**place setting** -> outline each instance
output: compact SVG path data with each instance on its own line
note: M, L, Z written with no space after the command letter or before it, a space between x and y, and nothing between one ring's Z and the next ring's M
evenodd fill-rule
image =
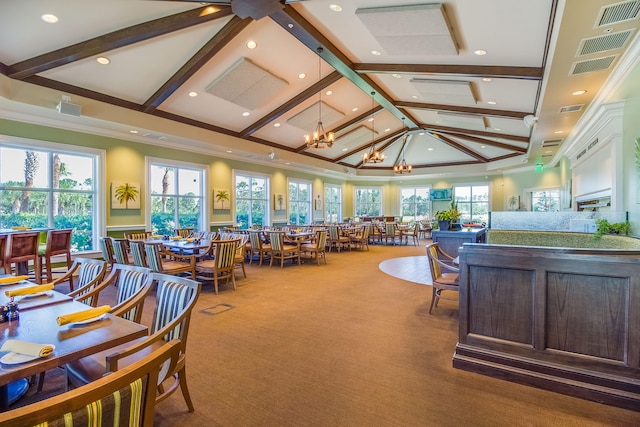
M55 349L54 344L41 344L19 340L9 339L3 343L2 347L0 347L0 352L7 352L0 359L0 363L7 365L14 365L29 362L41 358L45 358L51 355Z
M64 315L58 316L56 320L59 326L78 327L89 325L102 320L106 318L107 314L112 308L108 305L105 305Z

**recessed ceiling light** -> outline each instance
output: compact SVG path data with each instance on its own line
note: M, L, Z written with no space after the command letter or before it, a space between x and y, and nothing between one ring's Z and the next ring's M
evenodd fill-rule
M430 147L426 149L429 151L434 151L434 148Z
M43 14L41 17L42 20L47 23L54 23L58 22L58 17L52 14Z
M340 5L336 4L330 4L329 6L330 10L334 11L335 12L340 12L342 11L342 7Z
M374 121L374 119L375 118L371 117L367 120L370 122Z
M485 149L486 147L486 145L481 145L480 148Z
M392 129L388 128L387 128L383 131L386 132L388 132Z
M281 125L279 122L278 123L274 123L274 127L280 127Z
M552 150L547 150L546 149L545 154L549 154L552 153Z
M494 101L487 101L487 104L492 105L496 105L496 102Z
M493 80L490 78L485 78L487 77L483 78L482 77L482 81L486 82L490 82Z
M399 79L403 77L399 74L395 73L391 75L393 76L391 77L397 78L395 79Z
M304 73L300 73L298 76L299 79L303 79L306 78L306 74Z
M251 113L246 111L242 113L243 118L244 117L248 117L250 114Z
M330 90L329 90L324 93L328 96L331 96L333 92Z
M358 107L354 107L353 109L352 107L352 112L354 112L358 111Z
M381 54L381 52L376 50L372 50L371 53L372 54L376 56L380 56Z
M345 148L342 149L342 152L345 152L349 149L345 147Z
M227 153L232 153L232 150L226 150Z
M572 92L572 95L576 96L585 94L586 92L587 94L587 90L579 90Z
M475 55L483 56L481 55L485 55L488 53L484 50L480 49L476 50L474 52Z
M96 60L99 64L104 65L106 65L110 63L110 59L106 57L100 56L101 57L97 57Z
M248 41L246 45L248 49L255 49L257 47L257 43L256 42L251 40L252 41Z
M423 132L419 132L418 135L422 136L426 133Z
M195 97L198 96L198 93L194 91L190 91L188 95L191 97Z
M418 96L416 95L412 95L412 99L418 99Z
M137 134L139 133L138 130L130 130L129 132L132 134Z
M556 134L561 134L564 132L561 130L553 132Z
M501 131L501 128L494 128L495 131Z
M285 162L285 165L290 165L290 162Z

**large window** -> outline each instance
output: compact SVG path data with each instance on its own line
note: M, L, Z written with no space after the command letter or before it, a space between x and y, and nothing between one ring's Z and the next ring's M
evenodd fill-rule
M311 199L312 191L310 182L303 181L289 180L289 220L290 224L301 225L312 223L311 211Z
M547 190L531 191L531 201L532 211L537 212L558 212L560 209L560 189L545 189Z
M206 182L206 169L201 165L191 164L161 159L147 159L148 165L148 187L150 191L150 215L149 222L153 233L161 235L173 235L176 228L192 228L196 230L209 230L208 224L207 205L204 187Z
M367 216L371 217L376 216L382 216L382 192L381 188L371 187L356 187L355 192L355 215L360 217Z
M422 187L420 188L401 188L401 220L405 222L418 221L430 218L430 208L429 187Z
M253 226L268 226L270 221L269 214L269 178L266 176L240 172L235 174L235 200L236 206L235 211L236 215L235 222L241 228L249 228ZM284 199L282 203L284 206Z
M342 203L341 186L328 184L325 187L325 222L330 223L338 223L342 221Z
M466 186L454 186L455 202L461 215L460 221L463 223L471 222L476 223L488 223L489 205L489 185L468 185Z
M31 140L25 140L18 145L12 145L22 138L16 138L6 143L0 140L0 228L10 228L16 226L39 228L73 229L72 238L72 252L91 251L97 249L97 237L103 231L102 201L98 195L104 194L100 172L104 159L104 151Z

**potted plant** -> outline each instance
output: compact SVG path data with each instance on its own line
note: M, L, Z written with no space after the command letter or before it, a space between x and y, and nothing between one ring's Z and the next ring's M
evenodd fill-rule
M606 219L597 219L596 222L597 229L594 235L594 239L600 239L602 235L607 234L612 234L629 235L631 229L630 222L628 221L616 223L611 223Z
M439 229L442 230L448 230L452 222L457 221L461 216L460 212L455 207L451 207L453 208L443 211L439 211L434 215L438 221Z

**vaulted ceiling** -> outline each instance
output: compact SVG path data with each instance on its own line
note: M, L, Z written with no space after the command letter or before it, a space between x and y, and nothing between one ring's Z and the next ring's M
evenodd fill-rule
M75 124L104 129L141 142L162 145L197 145L199 149L252 161L269 161L310 170L330 170L356 175L393 175L393 166L406 159L416 175L494 171L553 162L561 153L564 140L599 91L637 33L639 1L565 0L448 0L437 3L383 0L225 1L210 2L135 0L66 0L62 2L31 0L0 2L0 73L0 111L18 111L55 120L62 126ZM331 148L308 148L304 137L314 132L319 120L336 138ZM374 147L387 157L378 164L363 163L363 155ZM44 14L56 15L58 23L47 23L40 18Z

